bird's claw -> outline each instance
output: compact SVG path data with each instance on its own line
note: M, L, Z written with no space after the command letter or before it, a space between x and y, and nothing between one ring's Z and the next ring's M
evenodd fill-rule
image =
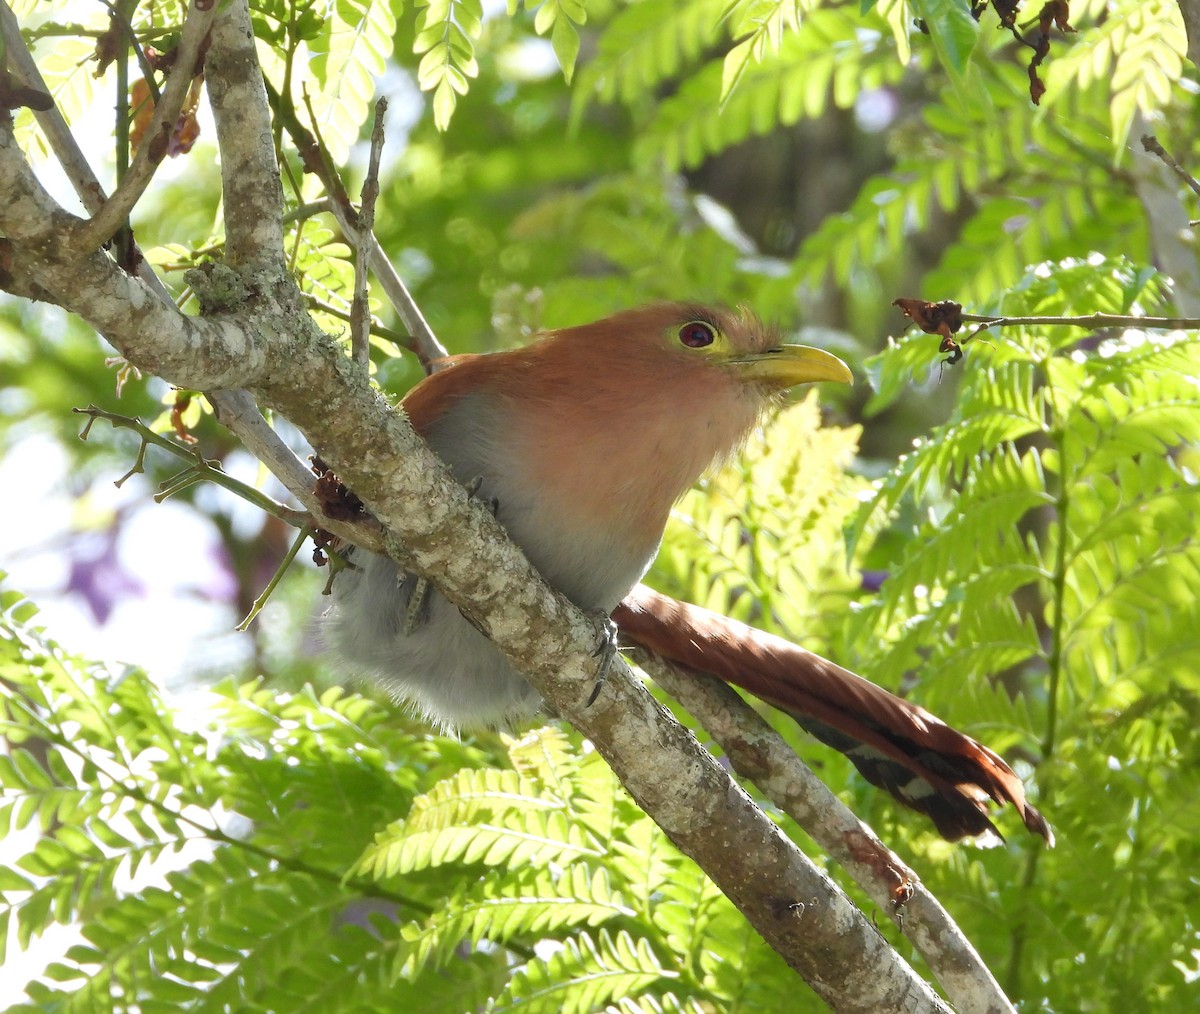
M593 657L598 657L600 661L595 683L585 706L590 707L597 700L618 652L618 629L616 624L608 613L601 611L589 611L589 617L596 625L598 632L596 648L592 652Z
M403 574L399 582L400 589L410 589L404 615L403 632L405 636L410 636L425 625L429 618L429 607L432 585L428 579L417 575ZM473 499L479 499L478 494L484 480L481 475L466 485L467 495ZM493 497L481 500L494 516L498 513L498 499ZM462 614L481 632L487 634L466 613Z
M482 475L477 477L465 486L469 498L478 500L484 504L489 510L493 517L497 515L499 503L498 498L494 497L487 498L483 498L478 495L484 480Z
M401 588L409 587L409 595L405 609L403 631L405 636L410 636L426 624L429 617L429 606L431 587L429 580L417 575L405 575L399 584Z

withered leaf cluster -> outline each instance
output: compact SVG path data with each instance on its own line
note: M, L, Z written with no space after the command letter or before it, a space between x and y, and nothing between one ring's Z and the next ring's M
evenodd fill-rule
M952 336L962 328L962 305L948 299L936 303L914 298L901 297L893 300L893 305L898 307L905 316L909 318L924 332L941 336L942 340L939 345L939 352L949 354L943 364L956 365L965 355L960 345Z
M1047 0L1037 16L1021 24L1017 21L1020 8L1020 0L974 0L971 6L971 15L978 21L989 7L993 8L999 18L999 27L1010 31L1019 44L1034 50L1028 68L1031 101L1038 105L1046 87L1039 74L1039 68L1050 52L1051 29L1056 28L1063 34L1077 31L1069 24L1069 0ZM923 32L928 33L926 23L918 19L917 26Z

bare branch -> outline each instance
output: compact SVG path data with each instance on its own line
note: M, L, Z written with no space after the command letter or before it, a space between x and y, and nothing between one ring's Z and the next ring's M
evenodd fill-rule
M371 270L412 338L412 346L426 372L432 372L438 362L447 358L448 352L435 336L416 303L376 238L373 234L370 238L371 250ZM300 122L288 102L267 86L273 108L299 150L307 170L318 175L329 194L328 207L351 242L357 244L357 215L350 204L340 180L312 135Z
M206 61L206 79L216 126L222 162L222 180L227 262L241 271L252 266L267 268L274 274L285 272L282 223L283 195L262 74L258 63L250 15L244 2L212 4L222 12L212 31L210 48Z
M103 189L77 144L57 106L53 105L48 109L35 111L35 116L55 155L87 211L93 215L99 210L105 199ZM21 35L19 25L7 2L0 0L0 32L8 65L26 85L50 93Z
M1194 66L1200 67L1200 0L1179 0L1179 6L1184 23L1187 39L1187 56Z
M371 267L381 287L412 337L412 345L426 373L436 370L439 361L447 359L448 353L444 346L440 343L376 237L371 234ZM348 224L343 221L336 205L332 208L344 230Z
M369 333L383 338L399 348L412 351L410 337L392 328L387 327L381 324L372 316L368 322ZM304 302L308 307L349 323L352 319L351 314L308 293L304 293Z
M1146 215L1154 264L1173 281L1172 300L1178 313L1194 316L1200 309L1200 264L1197 260L1194 240L1187 229L1200 223L1188 220L1197 217L1188 210L1189 197L1179 186L1180 179L1194 193L1200 193L1200 183L1171 156L1152 134L1142 132L1147 127L1145 115L1136 109L1131 130L1141 135L1143 151L1134 150L1130 168L1134 189Z
M1141 137L1141 143L1146 151L1157 156L1165 164L1196 194L1200 194L1200 182L1180 165L1161 144L1153 134L1146 134Z
M167 143L189 92L203 46L217 13L217 3L204 8L196 4L191 4L181 37L174 66L131 166L115 192L76 232L74 243L79 252L89 252L97 249L109 240L126 222L132 210L146 190L167 150Z
M304 542L315 534L311 527L305 527L300 530L284 558L280 563L271 579L254 601L246 616L233 628L240 632L247 630L263 608L293 562Z
M120 486L129 475L142 471L141 465L146 446L153 445L165 450L188 463L189 467L199 471L199 477L227 489L264 512L293 527L302 528L314 521L310 515L287 508L261 492L226 473L218 461L206 460L197 448L184 445L152 430L137 418L114 413L92 405L86 408L74 408L73 412L90 417L79 438L87 440L94 420L105 419L115 428L125 428L137 433L142 442L136 467L115 483Z
M379 191L378 176L384 137L384 117L387 107L387 100L381 97L376 103L368 169L361 192L361 207L358 218L359 227L355 242L355 280L351 314L352 357L365 368L369 360L369 343L371 318L368 294L369 261L375 214L375 205Z
M731 687L712 676L682 668L639 650L635 653L639 663L663 690L679 701L718 742L738 774L751 781L838 862L912 942L961 1014L1012 1014L1014 1009L989 970L950 916L909 867L866 826L825 785L770 726Z
M100 0L101 4L108 10L110 16L121 30L133 52L141 70L151 98L156 105L160 102L161 93L154 79L154 70L143 48L140 43L135 30L129 17L124 10L109 0Z
M245 390L206 391L206 396L214 406L219 421L237 435L248 451L267 466L272 473L306 509L318 526L351 543L376 552L383 552L382 531L378 523L372 519L350 523L328 517L314 491L314 477L262 416L252 396Z
M1191 330L1200 328L1200 318L1175 318L1097 313L1081 316L992 316L961 313L961 321L984 324L982 329L1004 326L1070 326L1093 330L1109 327Z

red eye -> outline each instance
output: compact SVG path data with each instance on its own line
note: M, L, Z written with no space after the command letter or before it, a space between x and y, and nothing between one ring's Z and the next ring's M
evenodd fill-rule
M712 326L704 322L694 321L683 325L679 332L679 340L685 346L693 348L699 348L711 345L715 338L715 333Z

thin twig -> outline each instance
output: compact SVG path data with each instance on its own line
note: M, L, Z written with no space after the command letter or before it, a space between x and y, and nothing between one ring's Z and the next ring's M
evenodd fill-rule
M1179 164L1165 149L1153 134L1146 134L1141 137L1141 142L1145 151L1155 155L1161 160L1196 194L1200 196L1200 182Z
M389 301L412 338L412 347L426 372L431 372L448 357L447 351L434 334L409 291L388 258L377 238L371 235L371 269ZM353 212L340 180L314 136L299 120L289 100L284 98L267 80L265 84L270 103L297 147L307 170L317 174L329 194L328 209L334 216L347 237L355 237L357 230Z
M154 502L159 504L209 477L209 468L221 471L218 463L203 462L183 470L170 478L160 483L159 492L153 495Z
M383 551L382 529L374 518L360 518L350 523L327 517L315 492L314 476L264 418L252 396L246 390L221 390L204 393L216 410L218 420L236 434L250 453L265 464L290 493L310 511L310 520L315 519L318 526L333 533L362 548L377 552Z
M261 593L254 601L249 611L244 619L236 625L235 630L242 632L247 630L252 622L262 610L282 578L293 562L299 550L305 541L313 536L314 528L306 527L299 531L295 540L272 577Z
M116 428L127 428L138 434L142 442L135 465L117 483L118 487L131 476L142 471L146 446L152 444L166 450L187 462L189 467L174 480L168 480L170 487L161 491L155 499L162 499L203 478L230 491L290 526L302 529L313 524L313 518L307 511L298 511L284 506L260 491L228 475L216 460L204 459L197 449L180 444L152 430L137 418L113 413L92 405L85 408L76 408L71 411L90 417L79 437L86 440L95 419L106 419Z
M323 198L298 205L283 215L282 223L286 225L294 222L303 221L322 213L330 212L329 199ZM284 165L288 164L286 159L280 159Z
M1094 330L1098 328L1115 327L1190 330L1200 329L1200 318L1188 318L1153 317L1099 313L1082 316L992 316L961 313L960 318L963 322L979 323L983 325L978 331L1001 326L1071 326Z
M383 338L399 347L411 352L413 348L411 337L385 325L371 317L370 333ZM311 308L347 322L351 322L351 314L308 293L303 293L305 303Z
M33 112L55 155L88 213L95 213L104 203L104 192L98 180L75 140L56 103L48 109ZM19 24L7 3L0 0L0 34L8 67L29 87L51 94L22 37Z
M106 243L126 222L133 208L142 197L166 151L166 143L186 101L204 42L221 6L215 3L204 7L197 4L191 5L180 40L174 65L129 171L110 198L75 232L74 247L82 253L91 252Z
M109 12L110 16L117 24L126 38L135 55L153 101L156 105L160 100L160 91L154 79L154 71L151 66L130 19L123 10L119 8L108 0L99 0Z
M371 241L373 234L376 201L379 193L378 175L384 138L384 117L387 107L387 98L380 97L375 107L368 168L361 192L361 206L358 217L358 230L354 238L355 254L355 272L354 293L351 307L351 343L353 359L365 368L369 361L370 312L368 288Z

